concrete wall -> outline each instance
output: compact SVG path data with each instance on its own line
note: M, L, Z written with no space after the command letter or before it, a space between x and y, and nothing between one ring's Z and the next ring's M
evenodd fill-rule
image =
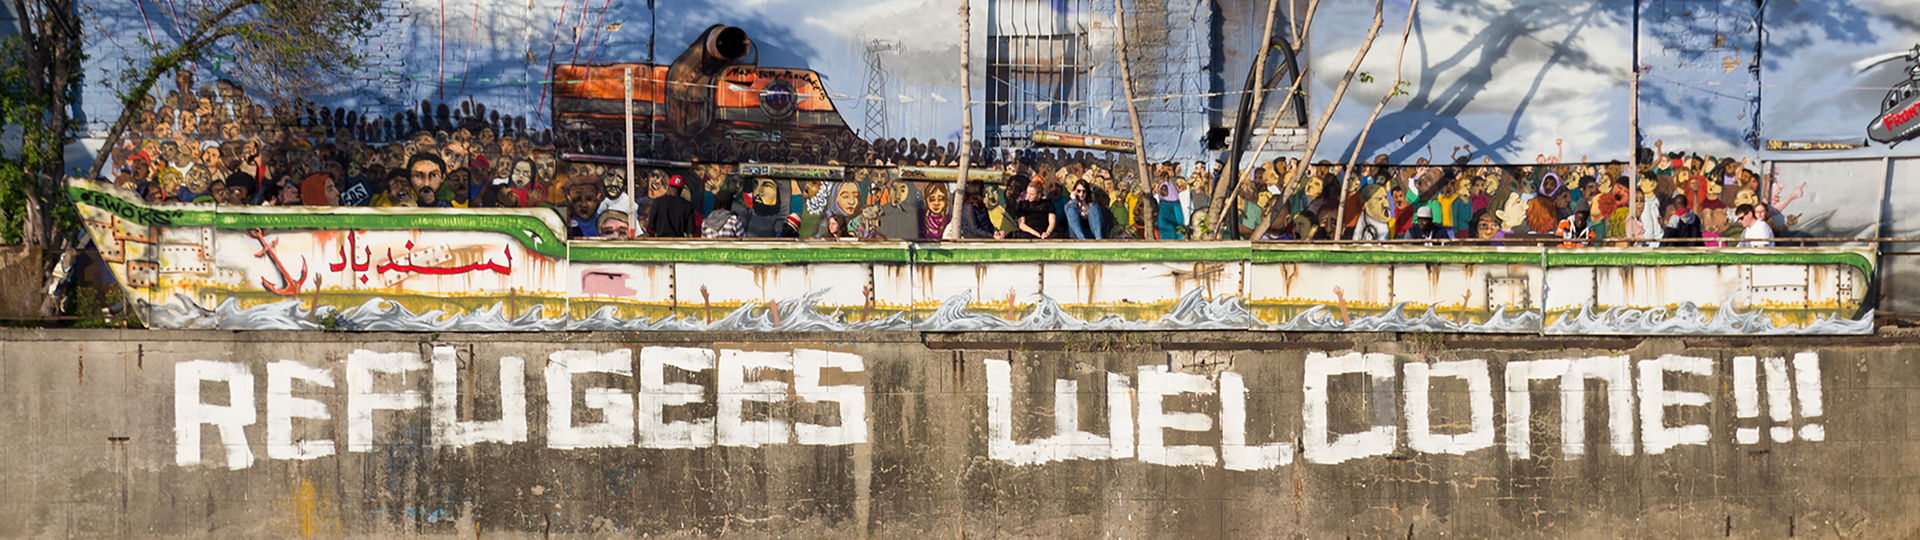
M948 334L874 333L829 336L771 333L342 334L305 332L11 331L0 333L0 431L0 538L91 537L291 538L743 536L858 537L1617 538L1907 538L1920 533L1915 402L1920 375L1906 357L1920 336L1887 333L1867 338L1653 340L1469 338L1438 336L1209 333Z

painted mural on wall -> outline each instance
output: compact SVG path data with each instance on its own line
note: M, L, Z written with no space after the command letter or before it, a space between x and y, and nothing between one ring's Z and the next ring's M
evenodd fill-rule
M1915 31L1920 3L1909 1L1863 3L1822 0L1789 4L1766 4L1765 56L1762 65L1766 84L1762 98L1762 117L1766 130L1765 157L1780 160L1819 159L1916 155L1910 142L1920 131L1920 122L1915 121L1920 82L1920 31Z
M584 226L548 209L323 208L148 204L118 187L75 179L69 189L102 253L147 325L162 328L342 328L378 330L729 329L830 330L893 329L974 330L1229 329L1661 334L1867 333L1873 318L1863 303L1875 262L1872 250L1836 248L1769 249L1515 246L1501 248L1393 247L1332 250L1239 242L914 242L876 238L855 242L814 241L569 239L568 229ZM877 178L883 189L855 189L852 179L829 183L808 197L804 183L774 204L822 205L816 235L830 234L844 214L857 231L914 222L912 211L869 225L859 221L904 189ZM833 171L745 167L736 181L767 175ZM601 204L603 184L594 177L583 203ZM761 193L780 193L778 178L754 183ZM942 205L939 197L921 198L926 207ZM785 226L805 222L791 213ZM881 173L855 170L854 178Z
M1342 97L1316 158L1345 159L1358 143L1361 156L1386 155L1390 164L1411 164L1421 157L1436 161L1462 146L1501 165L1527 163L1537 154L1556 155L1563 145L1596 161L1628 160L1631 144L1627 119L1632 42L1631 3L1542 0L1493 1L1421 1L1400 73L1407 86L1392 89L1400 32L1407 25L1408 2L1386 2L1380 34L1359 68L1371 76L1353 82ZM1307 90L1314 102L1310 112L1316 120L1328 107L1338 83L1360 49L1373 18L1373 2L1338 2L1322 5L1315 14L1308 62L1315 67ZM1409 93L1388 103L1365 141L1356 141L1382 95L1397 90Z

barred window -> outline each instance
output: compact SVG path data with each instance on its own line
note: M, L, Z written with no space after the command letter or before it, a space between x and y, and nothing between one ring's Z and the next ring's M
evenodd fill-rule
M1056 2L1049 6L1026 2L1000 0L991 3L987 61L986 141L990 147L1015 148L1030 146L1034 129L1087 130L1087 89L1091 64L1086 28L1073 8L1078 2Z

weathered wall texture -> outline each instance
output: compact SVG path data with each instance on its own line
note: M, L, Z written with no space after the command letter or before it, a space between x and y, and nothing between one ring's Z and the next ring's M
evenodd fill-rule
M805 537L1664 538L1909 538L1919 533L1914 403L1920 375L1907 359L1914 337L1684 340L1456 338L1423 335L1207 334L846 334L555 333L542 335L12 331L0 335L0 521L0 538L598 537L677 536Z

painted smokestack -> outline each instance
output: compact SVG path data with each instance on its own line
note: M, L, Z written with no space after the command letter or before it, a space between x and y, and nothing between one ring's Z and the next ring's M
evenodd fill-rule
M713 97L717 89L718 77L727 67L744 58L753 46L745 31L739 28L722 25L713 25L704 31L669 66L667 74L667 124L679 135L690 137L697 135L711 125L713 118Z

